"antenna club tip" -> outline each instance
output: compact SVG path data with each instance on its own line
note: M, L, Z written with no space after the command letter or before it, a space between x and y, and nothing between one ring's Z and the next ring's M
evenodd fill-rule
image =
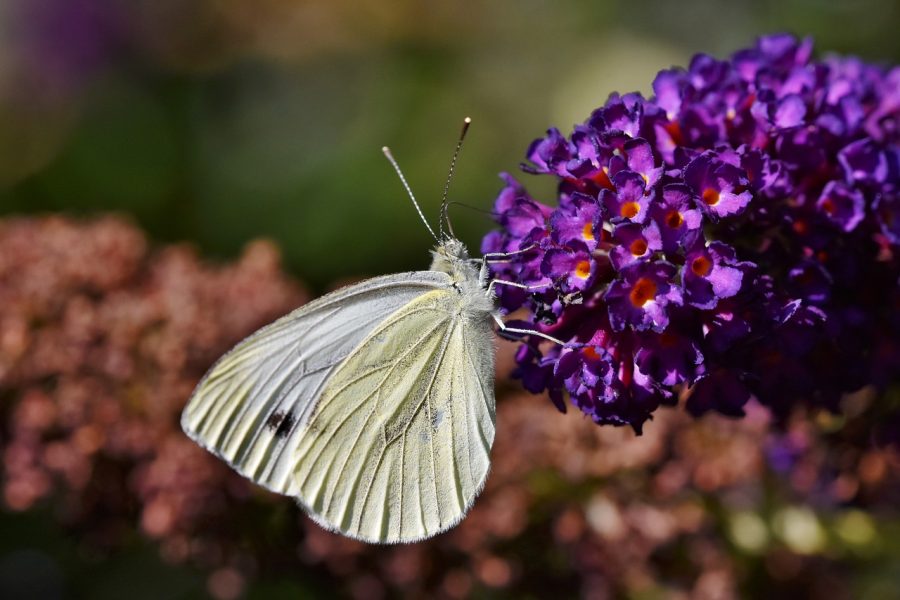
M472 121L472 119L468 116L464 118L464 123L467 125L471 123Z
M390 151L388 147L383 145L381 149L383 153L388 154Z

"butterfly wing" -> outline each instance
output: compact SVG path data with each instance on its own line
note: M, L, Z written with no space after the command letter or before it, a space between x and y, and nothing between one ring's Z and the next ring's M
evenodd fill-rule
M406 542L430 537L455 525L466 513L483 486L489 467L489 452L494 439L493 348L489 315L466 315L460 292L448 286L414 299L375 328L329 378L297 450L296 479L301 503L324 527L371 542Z
M332 374L379 324L420 296L449 287L448 275L440 272L423 271L374 278L339 290L303 306L251 335L219 360L197 386L182 415L182 427L191 438L227 462L241 474L274 492L297 496L294 472L297 462L296 447L307 430L307 424Z

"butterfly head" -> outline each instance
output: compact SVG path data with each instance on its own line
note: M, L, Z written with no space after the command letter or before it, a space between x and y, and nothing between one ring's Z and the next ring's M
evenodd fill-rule
M469 265L470 257L466 248L462 242L454 238L446 237L432 252L433 260L430 269L434 271L441 271L453 275L460 272L462 268Z
M433 260L430 269L434 271L441 271L449 274L453 280L460 284L464 283L469 286L483 287L481 283L482 277L470 256L464 244L455 238L448 237L432 251Z

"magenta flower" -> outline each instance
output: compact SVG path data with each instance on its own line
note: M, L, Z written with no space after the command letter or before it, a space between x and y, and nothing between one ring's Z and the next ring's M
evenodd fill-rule
M587 288L593 281L596 269L595 262L592 258L586 245L582 243L573 242L570 247L552 248L545 253L541 268L541 272L552 281L556 282L558 289L565 294L581 292Z
M499 290L503 311L526 309L525 327L535 327L566 343L565 348L529 340L517 356L517 373L530 391L546 391L561 410L568 401L599 423L628 424L638 431L655 408L681 395L694 415L710 410L738 416L753 395L781 418L798 402L835 410L840 395L869 384L882 387L898 379L900 318L896 318L900 284L900 68L886 69L851 58L812 59L812 42L781 34L763 37L725 61L701 53L686 68L661 71L653 83L655 98L614 94L568 136L553 128L529 147L527 172L555 177L558 191L556 209L536 201L508 177L495 208L500 229L485 237L484 250L526 251L492 267L495 276L536 287L533 291Z
M670 282L676 274L676 267L670 263L660 262L639 262L621 271L622 278L614 281L610 284L604 298L608 306L610 320L613 330L621 331L628 327L641 331L649 329L659 332L665 330L669 320L668 312L671 305L680 305L682 301L682 289Z
M685 289L685 302L703 310L715 308L719 300L732 297L740 291L745 271L753 265L749 262L741 262L737 260L735 250L722 242L711 242L707 247L700 245L685 254L685 265L682 271L682 284Z
M640 173L628 170L622 170L615 175L613 179L614 190L603 189L600 194L600 204L605 207L610 220L614 222L628 221L638 223L642 223L647 217L649 207L653 198L653 191L647 188L646 182Z
M550 219L551 238L554 243L563 246L575 241L585 245L591 252L597 247L598 239L601 235L602 209L593 198L584 194L576 193L569 198L569 202L558 210L553 212Z
M682 184L669 184L663 188L661 198L650 207L650 217L657 225L663 250L667 253L675 255L679 250L692 246L702 233L700 229L703 221L701 212L694 204L690 188Z
M696 342L688 337L668 332L661 335L645 334L641 336L639 348L635 354L635 363L641 371L663 386L669 387L688 381L693 381L704 372L703 364L704 358L699 346Z
M634 263L650 259L653 253L662 249L662 240L659 228L655 222L650 219L645 226L635 223L621 223L615 226L612 236L613 247L609 252L611 264L619 271Z
M724 161L714 151L700 155L689 163L684 172L685 181L692 189L698 199L697 204L708 215L714 219L740 214L750 202L752 195L748 189L749 183L745 171L738 166Z
M844 231L849 232L856 228L865 217L865 197L861 191L854 189L839 181L830 181L823 190L816 204L817 208L836 225Z

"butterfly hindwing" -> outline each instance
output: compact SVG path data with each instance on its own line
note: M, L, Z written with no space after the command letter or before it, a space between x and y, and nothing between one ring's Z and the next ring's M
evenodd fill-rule
M493 347L489 322L460 311L460 294L449 286L418 296L375 328L332 374L298 444L296 474L300 502L324 526L367 541L386 542L409 541L429 537L456 524L468 510L483 485L489 466L489 454L494 436Z

